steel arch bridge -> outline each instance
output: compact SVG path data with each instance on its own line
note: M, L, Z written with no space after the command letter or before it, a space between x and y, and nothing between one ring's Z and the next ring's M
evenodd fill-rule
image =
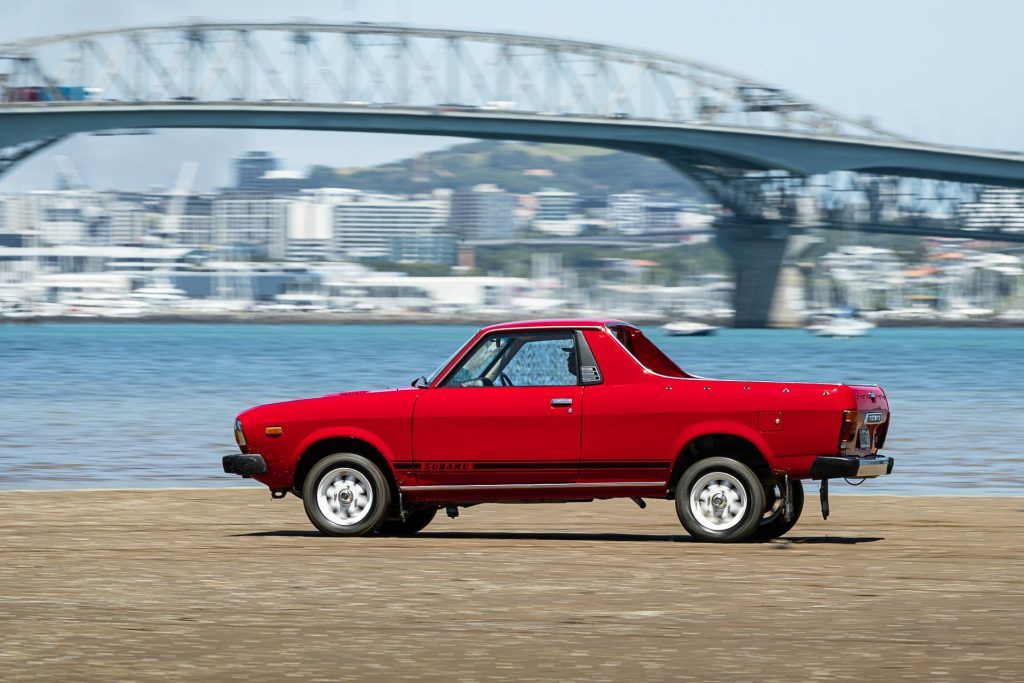
M1024 155L923 144L821 107L782 89L706 64L656 52L546 37L375 24L255 23L194 23L45 36L0 46L0 172L68 135L105 129L179 127L286 128L386 132L565 142L624 150L661 158L697 181L727 212L716 233L737 266L737 321L756 323L766 317L786 236L795 228L807 227L1024 242Z

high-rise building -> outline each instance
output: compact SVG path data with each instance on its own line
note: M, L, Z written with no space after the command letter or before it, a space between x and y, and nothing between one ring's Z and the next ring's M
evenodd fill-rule
M302 192L301 196L289 202L284 257L289 260L328 260L334 257L334 238L335 206L360 193L354 190L325 188L316 190Z
M407 198L399 196L352 193L334 208L334 239L337 256L352 258L389 258L391 254L391 238L403 235L427 235L445 231L450 205L450 192L439 190L428 196Z
M191 246L201 246L213 243L213 197L198 195L190 195L184 200L180 213L175 221L178 233L176 240L179 244Z
M510 237L515 233L513 213L515 198L493 184L480 184L468 191L459 191L452 194L449 226L460 239L481 239Z
M608 196L607 211L607 224L612 231L623 234L640 234L646 230L646 221L647 195L639 192L614 194Z
M533 193L536 203L535 221L562 221L568 219L577 212L578 193L555 190L545 190Z
M149 231L151 222L155 220L141 203L119 199L108 202L107 209L109 216L108 244L113 245L127 245L141 240Z
M257 191L262 188L261 180L266 174L277 170L279 166L279 159L266 151L250 151L235 159L235 166L236 177L235 188L242 191Z
M568 236L579 234L583 229L583 221L578 212L578 197L576 193L557 190L546 190L532 194L536 207L532 225L535 230L548 233Z
M212 226L213 242L219 246L242 247L249 249L253 254L273 258L282 258L284 254L285 234L289 200L276 198L266 195L243 194L239 195L223 195L212 201Z

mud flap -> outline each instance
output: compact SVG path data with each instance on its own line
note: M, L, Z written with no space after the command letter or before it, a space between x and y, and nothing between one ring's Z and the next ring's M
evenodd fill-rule
M787 523L793 519L794 510L792 500L791 483L788 475L784 475L784 494L785 498L784 513L784 518Z
M823 519L827 520L830 512L829 506L828 489L828 479L822 479L821 481L819 495Z

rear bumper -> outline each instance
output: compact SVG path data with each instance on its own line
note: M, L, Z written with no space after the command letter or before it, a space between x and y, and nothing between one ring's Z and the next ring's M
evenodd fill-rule
M810 474L812 479L817 480L835 478L872 478L892 473L894 462L892 458L884 456L878 456L862 458L855 457L819 456L814 461L811 467Z
M236 474L245 477L250 477L254 475L261 475L267 473L267 467L262 455L250 455L234 454L225 456L222 460L224 472L230 474Z

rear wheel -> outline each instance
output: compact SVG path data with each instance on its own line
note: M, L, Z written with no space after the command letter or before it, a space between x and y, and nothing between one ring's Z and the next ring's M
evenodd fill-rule
M699 540L714 542L736 542L744 540L756 531L765 508L764 488L751 468L740 462L730 458L712 457L694 463L683 474L676 488L675 503L678 516L689 534Z
M303 484L303 504L310 521L324 534L339 536L358 536L373 532L381 525L389 508L390 492L386 478L379 467L365 457L355 454L344 453L331 455L320 460L312 467Z
M417 533L426 527L434 518L437 512L437 508L430 507L428 508L420 508L406 511L404 520L399 516L386 518L378 530L378 534L392 536L409 536Z
M792 500L792 515L788 522L785 518L785 505L783 484L777 483L767 487L766 496L765 511L759 524L753 535L756 539L769 540L780 537L793 528L801 515L804 504L804 492L802 484L799 480L790 480L790 493Z

